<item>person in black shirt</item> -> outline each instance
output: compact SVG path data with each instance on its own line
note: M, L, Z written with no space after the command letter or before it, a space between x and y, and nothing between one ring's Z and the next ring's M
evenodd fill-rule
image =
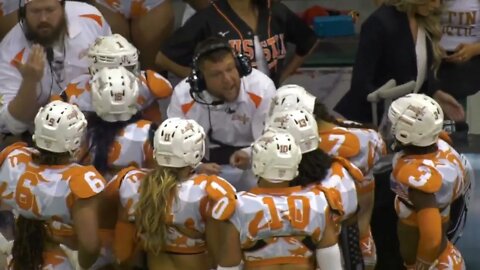
M226 39L235 50L248 56L254 67L266 73L278 84L284 80L298 68L317 43L317 39L314 33L299 17L283 4L278 1L264 0L215 0L207 8L200 10L187 21L184 26L178 29L173 35L162 47L156 58L156 63L161 69L169 71L182 78L190 75L190 66L195 46L199 42L211 36L216 36ZM292 43L296 45L294 57L286 64L285 60L287 49L286 43ZM259 43L255 49L255 35Z

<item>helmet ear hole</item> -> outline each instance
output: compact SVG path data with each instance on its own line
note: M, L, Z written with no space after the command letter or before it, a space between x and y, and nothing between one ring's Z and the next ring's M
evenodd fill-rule
M392 125L391 130L396 140L405 145L410 144L416 146L423 147L431 145L437 142L439 134L443 127L443 112L439 104L433 99L423 94L419 94L413 93L397 99L392 103L388 111L388 117Z

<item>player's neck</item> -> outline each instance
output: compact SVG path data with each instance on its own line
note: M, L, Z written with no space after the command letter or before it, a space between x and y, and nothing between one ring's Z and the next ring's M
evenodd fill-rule
M336 127L337 125L334 124L323 120L318 120L317 118L317 128L319 132L321 132L325 131L330 130Z
M262 178L260 178L258 182L258 187L263 188L282 188L289 187L289 182L287 181L282 182L278 183L273 183L266 180Z
M178 173L178 179L182 182L187 180L190 179L193 174L193 171L191 167L184 167L186 168L182 168Z

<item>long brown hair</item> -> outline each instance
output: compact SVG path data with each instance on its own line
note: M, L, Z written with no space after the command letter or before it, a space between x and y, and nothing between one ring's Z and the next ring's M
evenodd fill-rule
M165 245L167 234L167 228L166 223L169 216L169 208L172 202L171 199L176 197L179 171L184 168L172 168L160 166L149 173L142 181L140 188L140 198L136 207L136 223L139 234L141 235L145 250L157 254L161 252Z
M440 41L442 36L441 24L440 22L441 8L428 16L423 16L416 14L418 7L422 5L428 4L431 0L384 0L384 4L395 6L399 11L404 12L408 14L414 14L417 21L418 25L423 27L425 29L427 37L430 39L432 46L434 59L433 60L433 68L436 72L440 65L443 56L443 52L440 45Z
M44 261L43 260L43 253L45 249L45 243L50 240L50 233L45 222L46 221L27 218L20 215L16 221L14 233L14 242L12 250L12 260L9 266L14 270L20 270L29 269L33 270L42 269ZM42 165L59 165L64 164L70 160L71 156L69 152L61 153L54 153L37 147L38 153L32 153L32 161L37 164Z
M14 233L14 241L12 251L12 255L13 259L10 263L10 268L13 270L23 270L27 269L32 270L41 270L44 264L43 255L46 240L49 239L49 233L45 223L45 221L31 219L21 216L19 216L16 221Z

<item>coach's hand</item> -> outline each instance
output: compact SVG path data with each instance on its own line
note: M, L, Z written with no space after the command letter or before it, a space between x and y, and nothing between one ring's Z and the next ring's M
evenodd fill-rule
M196 169L197 173L201 174L214 175L219 175L221 171L221 166L215 163L201 163Z
M230 165L237 168L244 170L249 169L250 165L250 156L245 151L241 150L237 150L231 155L230 160Z
M23 79L28 80L32 82L39 82L42 78L44 74L45 63L46 57L44 49L41 45L36 44L32 46L32 47L26 63L22 63L22 62L15 59L13 63L18 70L21 74Z

